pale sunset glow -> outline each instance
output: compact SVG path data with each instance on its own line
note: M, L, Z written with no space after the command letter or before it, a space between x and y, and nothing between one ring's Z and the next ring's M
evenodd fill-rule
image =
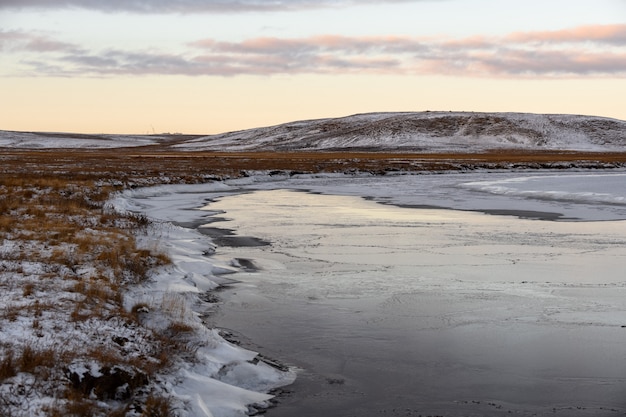
M100 133L149 133L172 132L211 134L304 119L344 116L361 112L443 110L586 114L626 119L626 2L620 0L499 1L495 0L404 0L381 2L358 0L289 1L235 0L110 0L0 0L0 130Z

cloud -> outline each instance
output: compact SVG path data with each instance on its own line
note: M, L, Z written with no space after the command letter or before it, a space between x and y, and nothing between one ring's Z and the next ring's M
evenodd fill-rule
M426 47L420 45L419 41L413 38L397 36L369 36L353 37L334 35L322 35L305 38L286 39L267 37L251 39L236 43L232 42L216 42L210 39L194 42L189 45L200 48L221 53L283 54L290 55L301 55L318 51L325 51L348 54L361 54L381 52L394 53L415 52Z
M0 0L0 9L24 9L28 8L49 9L78 8L109 12L163 13L232 12L273 11L287 11L309 9L316 9L332 7L344 7L362 4L375 4L380 2L373 0L230 0ZM425 0L391 0L390 2L396 3L424 1Z
M552 31L525 32L514 33L509 35L505 39L512 42L569 43L588 42L596 42L620 45L626 45L626 25L622 24L615 24L611 25L589 25L568 29Z
M59 41L49 36L14 30L10 31L6 31L0 30L0 50L22 50L36 52L53 52L73 50L79 49L77 45L75 44Z
M273 67L274 72L314 72L329 73L350 71L357 72L371 71L410 74L442 74L472 76L521 77L582 76L626 76L626 25L599 25L595 26L584 26L560 31L515 33L500 37L475 36L463 38L420 38L401 36L353 37L330 35L291 39L271 38L256 38L238 42L220 42L210 39L195 42L190 45L203 51L205 60L210 61L212 56L244 63L253 58L257 61L275 62L280 59L281 64Z
M580 26L559 31L514 33L499 37L476 36L461 38L428 38L401 36L355 36L323 35L299 38L258 37L237 42L226 42L213 39L204 39L189 43L175 53L113 49L89 52L84 48L61 42L42 35L13 32L0 32L0 48L16 51L17 47L34 55L21 61L29 72L55 76L83 75L100 76L158 74L162 75L215 76L298 74L366 74L447 75L477 77L523 78L530 77L626 77L626 25Z

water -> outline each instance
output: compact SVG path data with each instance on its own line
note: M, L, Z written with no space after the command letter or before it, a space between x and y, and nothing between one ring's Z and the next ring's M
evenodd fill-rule
M241 282L222 294L224 302L214 324L231 330L248 346L300 369L299 378L269 416L380 416L431 415L462 416L537 415L594 416L626 414L626 303L626 289L623 270L626 263L626 229L623 222L551 222L463 211L407 208L380 204L357 197L313 194L289 190L269 190L224 197L208 205L224 220L208 226L233 229L241 238L253 237L270 245L220 247L215 257L221 260L240 259L249 270L232 276Z

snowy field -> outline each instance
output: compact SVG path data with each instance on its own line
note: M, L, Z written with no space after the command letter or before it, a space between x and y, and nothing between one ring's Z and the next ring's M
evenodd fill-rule
M381 176L310 175L279 178L261 175L205 185L163 186L125 191L113 202L117 208L140 211L163 223L161 238L172 256L177 273L160 275L142 297L165 291L199 295L233 278L241 282L233 286L221 310L208 311L203 303L192 303L198 317L239 331L299 372L295 394L268 415L347 415L366 408L390 415L425 412L466 415L614 415L626 412L622 394L626 385L622 326L626 326L623 269L626 253L626 172L519 172ZM204 369L182 370L172 383L173 392L194 399L191 416L234 416L245 414L247 403L268 401L267 389L290 383L294 375L253 360L256 353L234 347L214 335L214 348L203 350ZM196 228L200 226L234 229L237 234L268 240L272 245L255 247L219 247ZM415 388L414 394L391 389L394 381ZM369 243L367 234L378 236L378 244ZM285 190L310 191L319 195Z

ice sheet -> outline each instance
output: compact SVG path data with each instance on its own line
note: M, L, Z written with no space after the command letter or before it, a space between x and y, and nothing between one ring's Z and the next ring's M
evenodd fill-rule
M154 291L200 292L221 278L214 272L238 266L232 259L251 259L262 271L249 274L267 277L266 287L243 283L238 286L240 308L236 306L227 313L235 321L247 321L249 337L268 346L280 336L254 320L268 320L274 328L292 328L290 342L302 337L303 346L317 346L318 353L301 353L299 366L320 360L330 381L345 381L336 385L357 389L337 361L332 338L311 339L313 330L330 326L344 332L348 323L328 314L339 311L344 319L355 313L364 325L395 327L419 322L416 331L431 340L418 350L429 379L443 379L453 374L454 362L433 361L434 348L445 341L458 340L447 354L460 358L470 354L462 381L467 381L476 369L487 369L481 346L485 339L502 350L520 354L514 362L511 355L490 356L508 374L532 355L546 355L529 371L542 373L553 360L560 368L576 363L589 350L611 348L610 361L593 365L602 372L587 379L584 369L563 376L564 380L584 381L573 396L586 392L604 396L606 386L620 387L619 343L614 332L621 332L625 296L622 274L624 240L622 223L581 221L626 219L622 183L624 172L533 172L482 172L462 174L374 176L327 175L280 177L258 174L246 178L196 186L165 186L127 191L115 202L119 207L142 211L155 219L192 227L202 224L213 227L216 213L227 222L218 224L268 240L281 248L300 248L304 240L309 243L296 256L287 251L267 257L267 248L216 248L207 237L186 228L164 226L162 240L175 259L175 274L155 279ZM384 335L364 332L343 349L356 349L366 340L375 340L377 350L399 358L411 353L403 349L415 341L401 338L390 351ZM225 208L218 205L199 210L207 201L256 190L278 190L255 205L244 199ZM209 409L213 394L196 386L199 376L186 378L179 391L195 401L194 410ZM298 212L305 195L325 222L319 222L313 232L303 227ZM558 353L572 329L589 330L584 337L588 344L564 358ZM381 242L393 238L397 246L361 244L360 222L366 222L370 233L378 234ZM239 390L232 390L233 405L227 413L221 406L231 400L216 399L214 412L236 415L242 411ZM285 375L260 373L257 388L286 383ZM548 380L528 379L539 388L523 392L534 399L556 375L548 373ZM346 246L325 233L341 227L354 242ZM516 326L516 332L500 339L490 329L499 328L501 322ZM248 371L244 365L222 382L241 383ZM441 397L424 385L424 395L433 397L433 412L447 409L435 400ZM206 357L213 370L227 366L232 360ZM360 196L383 204L374 204L360 198L341 208L341 196ZM294 273L313 272L313 282L294 280ZM578 222L521 221L515 217L570 220ZM531 341L549 338L553 335L560 341L539 346ZM280 190L310 190L330 197L315 199L315 195ZM470 211L492 212L497 211L517 217L488 216ZM284 210L276 220L273 205L279 202ZM499 406L517 407L502 396ZM421 210L399 209L389 204L422 208ZM361 377L370 376L371 364L364 367ZM365 311L375 298L376 312ZM316 271L312 259L326 266ZM272 412L291 412L288 405ZM394 292L381 291L393 282ZM483 407L476 407L480 415L488 415ZM215 338L216 349L226 343ZM421 220L416 224L413 217L419 211ZM518 228L511 228L508 221L517 221ZM440 212L437 207L461 210ZM211 258L201 255L218 250ZM301 314L292 314L296 304ZM587 262L591 253L596 263ZM391 220L381 220L392 212Z
M270 240L270 248L219 248L215 256L225 258L245 256L254 261L281 263L284 267L236 275L242 281L224 306L219 325L238 330L273 354L309 371L294 388L298 394L267 414L273 416L412 415L486 416L521 415L597 416L626 411L622 393L626 386L622 344L626 319L626 283L622 272L626 259L626 229L623 221L583 222L539 221L465 211L401 208L350 197L275 190L222 198L208 207L226 212L231 227L242 233Z

